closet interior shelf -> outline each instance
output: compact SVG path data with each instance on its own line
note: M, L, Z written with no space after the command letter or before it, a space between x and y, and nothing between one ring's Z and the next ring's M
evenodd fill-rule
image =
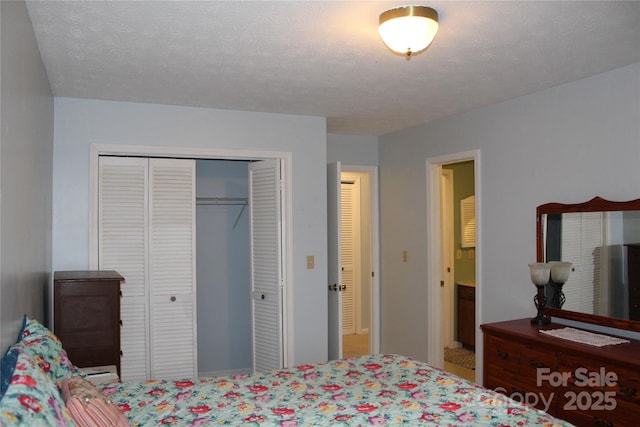
M196 205L242 205L242 208L239 213L233 225L233 229L235 229L238 222L244 212L245 208L248 204L248 198L219 197L196 197Z

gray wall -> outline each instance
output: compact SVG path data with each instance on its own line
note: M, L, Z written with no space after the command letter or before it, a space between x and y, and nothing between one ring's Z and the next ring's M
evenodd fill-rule
M479 307L481 323L535 316L532 298L535 290L530 281L527 264L535 260L535 210L537 205L553 201L569 203L586 201L597 195L612 200L636 199L640 194L640 63L452 117L380 137L382 318L382 351L400 353L427 360L428 305L426 283L426 214L426 158L476 149L480 150L480 180L481 218L478 228L481 238L481 265L476 278L481 281L481 301ZM400 255L403 249L409 250L409 262L403 263Z
M22 316L26 314L41 321L46 318L43 310L46 288L50 280L51 262L51 197L53 134L53 99L24 2L11 2L1 1L0 6L1 71L0 76L1 104L0 111L0 192L2 200L0 211L0 314L1 337L0 349L2 353L14 342L21 327Z
M371 166L378 166L378 138L374 136L362 135L332 134L327 134L327 163L333 163L339 161L344 165Z
M303 363L327 359L327 293L326 132L325 118L147 104L61 98L55 98L55 112L53 199L53 270L89 267L89 164L91 144L164 147L181 147L196 151L206 149L292 153L292 201L290 247L292 260L289 299L293 308L293 317L290 322L293 353L291 363ZM315 255L315 269L306 269L306 255Z
M208 376L251 370L252 366L250 245L249 210L246 205L216 205L198 204L196 208L197 235L196 240L198 351L198 371L200 376ZM248 162L234 161L197 160L196 165L196 198L215 197L248 198Z

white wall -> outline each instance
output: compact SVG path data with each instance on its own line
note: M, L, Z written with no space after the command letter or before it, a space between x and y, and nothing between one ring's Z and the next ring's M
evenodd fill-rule
M1 90L0 183L1 206L0 211L0 319L1 334L0 352L4 353L7 347L15 341L21 326L22 316L25 314L44 322L44 298L51 271L51 197L53 130L53 100L30 21L24 2L4 2L0 3L1 57L0 86Z
M292 236L288 236L292 243L290 289L294 310L291 321L293 345L293 364L327 359L327 285L326 150L326 124L324 118L234 111L174 106L60 98L55 99L55 115L53 191L53 270L87 268L89 264L89 161L91 144L128 145L205 149L292 152ZM315 269L306 269L306 255L316 256Z
M241 371L250 371L252 367L250 243L249 210L246 205L215 205L198 203L196 207L197 299L198 349L198 371L200 376L213 376ZM237 161L197 160L196 165L196 198L214 197L248 198L248 162Z
M527 263L535 260L535 207L550 201L569 203L586 201L597 195L614 201L640 198L640 63L523 97L380 137L382 317L382 350L410 355L426 361L427 314L428 308L426 284L426 158L476 149L480 149L481 181L481 221L478 225L482 238L481 291L481 323L535 316L532 300L535 289L530 282ZM408 250L408 263L402 263L402 250Z
M327 163L333 163L339 161L344 165L373 166L378 166L378 139L376 136L360 135L335 134L327 134Z

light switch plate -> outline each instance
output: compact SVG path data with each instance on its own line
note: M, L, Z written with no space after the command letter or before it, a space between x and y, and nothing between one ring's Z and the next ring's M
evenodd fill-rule
M306 257L306 268L309 269L314 269L315 267L315 257L312 255L310 255Z

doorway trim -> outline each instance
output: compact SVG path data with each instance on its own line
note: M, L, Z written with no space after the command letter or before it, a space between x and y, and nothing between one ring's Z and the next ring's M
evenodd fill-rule
M157 146L98 144L90 144L89 179L90 190L89 199L89 269L96 269L98 265L98 252L98 165L99 155L123 156L162 157L219 160L257 160L278 159L282 161L282 172L284 176L283 204L284 208L282 229L283 230L281 263L283 263L282 301L283 313L282 325L283 365L288 368L290 362L294 360L293 290L290 285L290 279L293 275L293 267L292 252L293 242L292 215L293 211L292 198L292 152L241 150L234 150L210 148Z
M476 200L476 224L482 224L481 217L481 178L480 150L470 150L441 156L426 158L426 164L427 236L427 286L428 308L427 362L437 367L444 367L444 356L441 327L440 322L442 314L440 303L440 288L442 257L441 241L442 237L440 215L440 173L442 165L472 160L474 164L474 189ZM481 264L482 250L481 228L479 225L476 229L476 246L475 259L476 281L476 325L480 324L482 309L481 299L482 295L482 277ZM482 371L481 358L482 350L480 329L476 327L476 340L477 344L476 359L476 381L482 378Z
M379 243L380 239L379 218L379 191L378 166L364 166L341 164L341 172L355 172L368 173L370 178L370 186L371 238L371 273L373 277L371 279L371 291L370 312L371 314L369 336L369 350L371 354L378 354L380 351L380 284L379 275L380 256Z
M341 238L341 258L342 282L346 287L342 293L342 335L357 334L362 333L362 297L361 293L362 283L362 237L361 233L362 213L360 197L360 188L361 174L346 171L342 171L340 188ZM351 250L351 290L345 278L345 264L344 253ZM349 290L352 298L351 309L351 327L347 330L345 319L349 311L345 309L345 298ZM347 222L351 229L351 246L345 245L345 227ZM350 193L350 206L345 210L345 193ZM370 297L366 302L370 310ZM367 206L367 215L369 215L370 206ZM345 216L351 219L345 222Z
M453 217L454 213L453 201L454 181L454 172L450 169L440 168L440 198L441 204L440 209L442 221L440 230L442 230L441 251L442 256L441 269L441 274L442 306L441 329L444 339L443 343L445 347L455 347L454 320L454 291L455 263L453 255L454 245L454 221Z

